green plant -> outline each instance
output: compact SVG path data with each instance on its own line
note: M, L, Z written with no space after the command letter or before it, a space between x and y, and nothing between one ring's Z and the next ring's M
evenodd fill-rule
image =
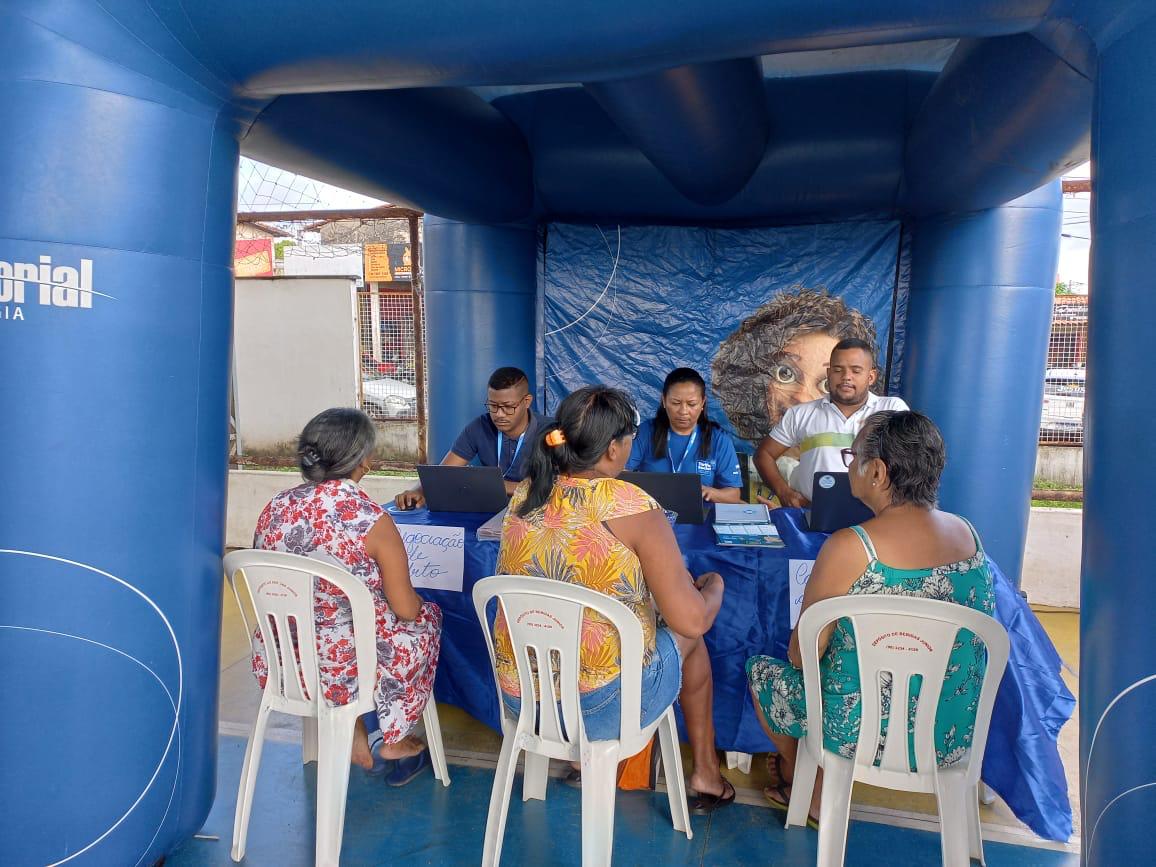
M1059 296L1072 294L1071 290L1067 282L1057 281L1055 285L1055 295Z

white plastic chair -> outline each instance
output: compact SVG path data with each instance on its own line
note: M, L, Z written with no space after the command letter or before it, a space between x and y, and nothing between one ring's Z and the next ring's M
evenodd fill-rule
M491 599L497 598L510 630L523 698L520 714L515 720L502 701L500 686L498 697L504 735L489 806L482 863L486 867L499 865L510 796L519 753L525 752L523 800L546 798L549 758L582 763L582 864L586 867L611 864L617 763L641 751L657 728L673 826L692 838L673 704L650 725L640 728L643 639L641 625L629 608L613 598L584 587L536 577L498 575L486 578L476 583L472 594L493 666L494 646L486 611ZM579 645L583 609L592 609L607 618L617 630L621 647L621 716L618 740L587 741L578 699ZM557 701L532 701L534 695L555 697ZM555 672L560 680L560 693L555 694L553 683ZM530 659L537 662L537 686Z
M853 782L857 780L879 787L936 794L939 809L943 866L968 865L971 857L985 864L978 808L980 775L993 704L1009 655L1009 639L1003 626L987 615L954 603L920 598L860 594L819 601L804 612L798 626L807 708L807 733L799 749L786 825L805 825L818 766L824 769L819 826L818 866L843 865ZM853 761L824 750L818 639L824 627L845 616L853 624L858 655L862 702L861 729ZM937 766L934 738L935 717L952 646L961 627L980 637L987 649L987 664L977 709L972 746L963 760L945 769ZM890 722L880 765L873 765L881 732L880 676L889 672L892 686ZM914 723L914 772L910 771L908 748L908 713L911 677L923 676Z
M251 598L264 645L269 674L246 750L237 798L231 855L234 862L244 858L252 801L269 713L275 711L303 717L303 763L317 761L316 865L338 865L341 847L353 737L357 716L373 709L377 653L374 604L369 589L353 575L329 563L287 553L243 549L224 556L224 568L238 604L248 637L253 635L237 585L243 582ZM357 661L372 660L372 664L358 665L358 699L343 706L331 707L321 695L313 613L314 575L332 583L350 600ZM435 777L450 785L435 702L430 698L423 716ZM297 635L297 654L292 653L291 624Z

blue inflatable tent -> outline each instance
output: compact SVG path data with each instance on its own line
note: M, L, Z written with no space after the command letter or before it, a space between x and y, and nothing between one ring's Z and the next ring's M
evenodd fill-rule
M478 0L472 3L173 0L0 0L0 450L4 469L0 502L0 670L4 675L0 847L5 863L150 863L199 828L213 797L235 189L238 153L425 212L432 453L439 453L476 406L480 371L511 362L538 372L540 393L569 381L543 361L574 350L545 334L571 320L552 287L602 288L604 259L617 238L624 267L673 236L682 261L673 283L713 286L710 305L726 305L728 280L758 284L755 258L811 226L821 255L866 256L894 291L871 302L888 311L896 387L939 422L953 448L943 505L974 517L996 560L1015 575L1023 554L1060 219L1059 175L1091 157L1095 195L1088 387L1082 621L1082 795L1085 860L1102 865L1148 861L1147 820L1156 804L1156 747L1145 732L1156 701L1147 504L1156 476L1146 448L1155 421L1146 361L1156 331L1156 7L1148 0L720 0L707 3ZM695 251L721 256L755 237L760 241L721 271ZM609 248L584 261L596 229ZM595 262L585 279L565 272Z

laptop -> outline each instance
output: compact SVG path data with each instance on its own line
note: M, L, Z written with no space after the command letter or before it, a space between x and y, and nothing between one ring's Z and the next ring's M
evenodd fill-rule
M655 499L666 510L677 513L677 524L703 524L705 517L705 508L702 496L702 483L699 475L688 473L624 472L619 475L619 479L636 485Z
M858 499L852 495L847 472L815 472L813 478L813 490L810 509L807 515L809 529L814 532L832 533L862 522L874 517L874 513Z
M501 471L496 467L418 465L417 470L428 509L435 512L496 513L508 507L509 499L504 486Z

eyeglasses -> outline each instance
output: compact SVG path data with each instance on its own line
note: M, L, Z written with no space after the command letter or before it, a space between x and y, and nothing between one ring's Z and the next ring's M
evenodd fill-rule
M633 421L615 438L621 438L627 436L636 436L641 424L641 418L636 408L633 411Z
M492 414L499 415L511 415L515 413L519 407L530 395L527 394L515 403L501 403L485 402L483 405L486 410Z
M840 451L845 467L850 468L856 454L854 450L850 448L844 448Z

